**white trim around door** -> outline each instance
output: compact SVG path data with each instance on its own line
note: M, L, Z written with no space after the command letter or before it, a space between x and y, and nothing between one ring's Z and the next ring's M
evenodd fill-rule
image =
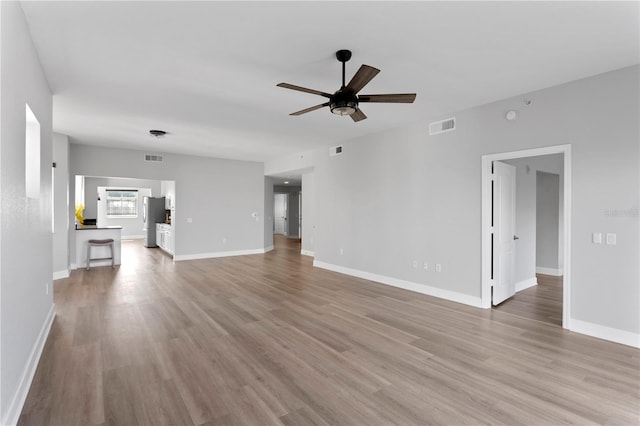
M510 152L482 155L482 258L482 277L481 306L486 309L491 308L491 235L492 231L491 220L491 184L492 162L503 160L555 154L563 154L564 164L564 217L564 261L563 294L563 319L562 324L563 328L571 328L570 320L571 316L570 296L571 292L571 145L567 144Z

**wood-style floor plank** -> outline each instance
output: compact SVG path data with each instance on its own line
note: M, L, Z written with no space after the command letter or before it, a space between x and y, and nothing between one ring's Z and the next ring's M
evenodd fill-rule
M640 350L569 332L559 326L562 315L562 283L552 277L539 276L539 286L526 290L496 309L483 310L312 267L312 259L300 255L300 242L276 236L276 250L260 255L176 262L158 249L145 249L139 241L123 241L123 264L115 269L107 267L73 271L70 277L56 282L54 292L57 314L19 421L19 425L297 425L568 424L640 424Z
M505 301L493 309L517 315L522 317L560 326L562 326L563 284L563 277L540 274L536 274L538 285L528 288L517 293L511 298Z

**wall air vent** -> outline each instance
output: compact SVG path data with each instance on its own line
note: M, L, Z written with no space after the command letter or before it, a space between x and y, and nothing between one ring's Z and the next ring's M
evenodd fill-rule
M455 117L431 123L429 125L429 134L430 136L438 134L455 130Z
M343 147L342 145L338 145L338 146L331 147L329 150L329 154L330 156L334 156L341 155L343 152Z
M159 155L157 155L145 154L145 161L156 162L163 162L163 157Z

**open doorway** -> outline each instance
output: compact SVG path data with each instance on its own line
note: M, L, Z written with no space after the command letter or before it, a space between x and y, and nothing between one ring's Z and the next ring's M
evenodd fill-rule
M291 239L300 239L300 207L301 185L299 184L277 185L274 186L274 234L286 236Z
M562 271L563 253L560 235L563 227L561 189L563 166L563 154L546 155L513 159L494 162L494 252L494 278L498 284L509 282L513 284L512 288L503 285L493 285L492 304L494 309L558 326L562 326ZM512 276L508 279L500 274L512 268ZM508 259L503 256L513 255L513 265L508 264ZM504 211L505 204L512 210ZM512 172L506 175L505 168ZM496 205L501 205L501 209L496 209ZM507 182L509 178L514 182Z
M76 225L69 228L69 251L70 269L74 269L83 265L86 258L86 245L80 237L84 232L78 232L78 227L82 230L116 228L120 230L117 246L123 241L129 241L144 248L159 248L167 254L169 258L174 257L176 236L175 227L175 181L121 177L89 176L75 175L73 190L74 204L70 210L70 222ZM153 215L149 209L151 199L155 202Z
M314 211L314 190L313 169L300 169L294 171L284 172L265 176L265 247L269 250L274 249L278 246L274 241L284 238L299 245L299 254L314 257L314 240L315 234ZM277 199L280 195L287 199L283 202ZM280 218L286 216L286 226ZM286 208L280 207L286 202ZM287 211L283 216L282 210ZM291 243L286 245L291 248Z
M497 304L501 310L509 311L521 316L567 327L570 316L570 253L569 248L570 214L570 146L565 146L552 147L484 156L482 160L483 168L483 186L482 190L483 208L482 250L483 268L482 303L485 309Z

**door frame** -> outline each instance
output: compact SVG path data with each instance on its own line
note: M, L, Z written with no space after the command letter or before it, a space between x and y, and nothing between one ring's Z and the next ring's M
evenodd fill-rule
M562 328L570 328L571 310L571 216L571 144L565 144L524 150L482 155L482 167L481 192L482 202L481 225L481 242L482 283L481 290L481 307L487 309L491 308L491 234L492 230L491 223L491 166L493 161L512 159L554 154L563 154L563 169L564 182L563 211L564 233L563 248L564 252L563 301Z

